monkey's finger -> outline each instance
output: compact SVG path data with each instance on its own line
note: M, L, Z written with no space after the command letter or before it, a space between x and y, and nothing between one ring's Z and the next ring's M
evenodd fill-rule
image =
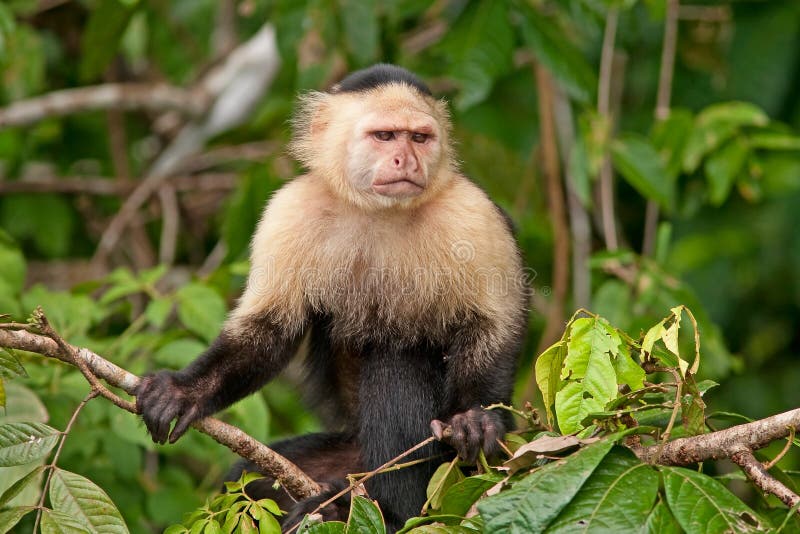
M175 443L185 432L191 424L193 422L198 418L199 409L196 405L192 405L191 408L182 414L176 423L170 435L169 440L170 443Z
M433 435L437 440L442 441L448 441L452 436L452 430L451 426L438 419L431 420L430 427Z
M180 415L183 408L181 403L172 401L174 402L161 403L162 408L156 413L158 414L154 419L154 423L150 433L153 435L158 435L161 444L165 443L170 432L170 427L173 420Z

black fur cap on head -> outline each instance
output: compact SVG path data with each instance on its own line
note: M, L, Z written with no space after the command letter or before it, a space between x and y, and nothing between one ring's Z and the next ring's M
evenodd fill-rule
M412 86L424 95L432 96L430 89L413 73L401 67L389 64L381 63L364 69L351 73L340 82L332 87L330 92L334 94L341 93L353 93L364 92L385 85L393 83L403 83Z

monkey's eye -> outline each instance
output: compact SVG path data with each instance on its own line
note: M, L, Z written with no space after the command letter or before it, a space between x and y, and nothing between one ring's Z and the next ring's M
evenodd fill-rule
M429 136L428 134L427 134L415 132L411 134L411 140L416 143L424 143L428 140Z
M395 138L394 132L390 131L377 131L373 133L374 138L380 141L389 141Z

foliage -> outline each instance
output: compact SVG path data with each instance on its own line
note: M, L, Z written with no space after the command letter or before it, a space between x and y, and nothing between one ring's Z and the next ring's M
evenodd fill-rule
M180 368L199 354L219 329L225 313L245 282L247 245L266 198L297 171L281 149L288 137L287 123L298 91L325 87L350 70L386 60L411 68L450 101L463 169L512 215L527 263L535 270L533 318L519 376L518 403L539 403L549 424L563 432L614 434L628 418L669 431L669 438L702 432L710 422L706 407L758 417L800 404L795 354L799 348L800 196L800 6L795 2L718 1L712 18L680 18L670 113L654 120L667 1L523 0L444 1L244 0L234 2L131 0L53 2L13 0L0 5L0 106L57 90L110 82L164 82L189 89L225 55L226 6L234 6L233 40L248 40L267 20L275 25L282 62L278 76L244 124L215 136L183 172L192 179L224 172L234 177L233 190L192 188L176 191L178 223L173 263L158 266L166 206L153 196L100 273L87 264L107 223L118 211L126 193L94 194L88 186L141 178L191 117L143 110L84 111L19 127L0 126L0 314L19 322L38 304L68 342L89 347L139 375L157 367ZM0 350L0 405L5 406L0 457L29 463L0 467L0 524L28 533L46 474L79 472L105 490L132 532L156 532L205 500L233 459L191 432L173 447L156 448L135 418L99 400L88 403L75 422L55 467L44 465L88 387L78 370L24 353ZM657 490L650 501L638 494L616 514L616 493L600 506L597 521L634 517L653 533L716 527L715 520L779 526L788 516L753 492L728 498L706 475L640 465L608 437L608 441L535 454L560 457L548 470L578 469L579 454L595 455L592 469L534 502L548 486L547 466L526 465L508 476L493 472L464 477L456 467L442 470L431 491L427 517L408 524L419 532L478 531L517 495L522 524L565 530L575 516L600 502L593 485L617 479L621 496L632 483ZM584 277L592 291L587 302L566 302L567 309L583 305L595 313L575 317L559 340L532 365L555 275L545 189L536 182L542 142L533 59L550 71L564 99L556 109L565 181L596 228ZM299 402L291 376L226 411L224 417L264 441L318 427ZM612 87L620 102L613 116L597 111L600 58L609 10L619 13ZM607 156L615 174L615 214L621 247L611 252L600 239L598 179ZM662 210L653 253L642 253L647 201ZM73 526L76 515L50 500L40 526ZM41 179L88 184L81 193L59 193L25 185ZM705 491L717 497L694 524L683 505ZM530 431L507 436L511 450L544 437ZM470 512L479 495L496 485L502 475L504 489ZM672 373L643 376L639 363L672 369ZM702 366L695 355L693 329L703 333ZM528 503L525 483L540 478ZM708 399L710 379L721 384ZM780 465L797 467L791 453ZM359 501L364 515L373 517L370 506ZM345 527L316 525L319 532ZM527 386L536 381L542 398ZM219 157L228 148L240 155Z

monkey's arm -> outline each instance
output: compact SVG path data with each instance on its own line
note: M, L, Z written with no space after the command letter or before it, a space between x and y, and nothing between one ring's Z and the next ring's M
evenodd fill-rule
M485 410L481 407L500 402L508 403L512 393L517 356L523 337L523 326L527 316L524 310L520 310L514 325L498 325L495 321L485 318L478 318L465 324L456 335L447 353L446 392L448 413L453 414L446 422L452 427L452 437L449 441L456 449L460 457L473 463L482 448L488 457L498 452L497 439L502 438L509 423L507 415L496 410ZM441 424L435 423L431 427L440 438Z
M173 443L182 436L192 422L226 407L258 389L280 372L295 352L302 336L297 328L290 331L267 318L251 319L245 330L226 327L209 348L192 363L181 371L160 371L143 379L136 391L137 406L154 441L163 444L168 440ZM174 429L169 433L172 420L177 419Z

